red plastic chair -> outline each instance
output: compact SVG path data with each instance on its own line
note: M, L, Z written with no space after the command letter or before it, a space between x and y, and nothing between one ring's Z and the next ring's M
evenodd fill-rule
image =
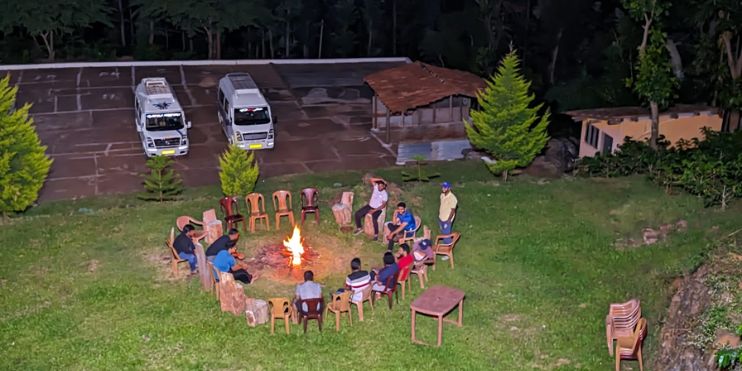
M316 223L319 223L320 219L320 213L318 199L318 190L314 188L306 188L301 191L301 221L303 225L305 218L306 213L314 213L315 217Z
M243 229L247 232L247 226L245 217L239 213L238 208L238 202L236 196L224 196L220 201L220 206L222 211L224 215L224 219L228 229L230 229L234 226L239 224L239 222L243 222Z
M320 333L322 330L323 317L324 303L324 298L315 298L313 299L307 299L299 301L299 305L302 309L304 304L306 304L308 311L306 312L301 311L298 313L302 322L303 322L304 334L307 330L307 324L309 320L316 320L318 323Z
M393 275L386 279L384 290L372 290L376 293L379 293L388 297L388 304L390 309L392 309L392 296L396 294L396 301L399 302L399 296L397 290L397 284L399 276L399 270Z

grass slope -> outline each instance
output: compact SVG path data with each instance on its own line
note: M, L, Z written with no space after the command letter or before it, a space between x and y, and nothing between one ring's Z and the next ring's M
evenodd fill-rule
M459 287L467 293L463 328L447 325L444 329L444 345L440 349L412 345L409 340L409 300L420 293L419 287L391 311L382 305L362 323L357 322L335 334L331 320L321 335L313 322L306 336L294 325L291 335L269 335L268 327L247 328L244 319L221 313L212 295L199 291L197 280L165 280L168 263L154 258L165 253L163 241L176 216L186 214L198 216L203 209L216 206L217 188L189 190L188 201L149 205L127 196L49 203L0 226L0 369L357 369L361 368L384 369L608 369L613 363L605 346L603 321L608 303L639 297L651 329L645 354L650 356L656 348L659 323L668 303L670 279L698 265L707 244L707 230L714 224L727 231L739 223L740 204L725 213L703 208L697 199L687 196L668 196L642 179L563 179L542 184L526 177L502 185L477 164L459 162L437 165L435 170L454 183L461 207L454 228L464 235L456 251L456 269L451 271L443 261L431 275L432 283ZM690 230L652 247L617 252L611 245L616 238L638 234L642 228L680 219L688 219ZM332 184L357 185L360 173L343 173L272 179L259 184L258 191L268 193L280 187L294 190L318 184L325 199L341 190ZM436 226L438 186L404 184L404 200L419 196L423 206L415 208L427 225ZM247 288L249 295L262 298L290 294L291 286L282 287L263 281ZM377 264L384 249L380 244L362 243L359 253L367 266ZM435 320L418 316L418 337L434 342ZM326 207L320 229L354 246L358 240L337 233ZM345 272L338 272L323 280L328 289L341 286ZM380 174L399 182L398 170L386 170ZM243 238L250 247L250 235ZM364 199L357 195L356 206Z

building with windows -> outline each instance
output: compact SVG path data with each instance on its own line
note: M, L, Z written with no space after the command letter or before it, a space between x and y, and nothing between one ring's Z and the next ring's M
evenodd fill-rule
M373 90L372 107L372 130L378 132L387 132L384 136L387 143L392 143L392 130L400 134L405 131L429 131L434 128L448 127L450 129L457 129L460 137L465 138L463 121L469 118L469 110L475 100L478 91L486 86L485 81L480 77L468 72L434 66L420 62L415 62L372 73L364 77L364 82Z
M648 139L651 134L651 121L649 109L641 107L615 107L579 110L564 112L576 121L581 122L581 131L579 157L594 156L598 154L606 154L615 152L627 137L639 141ZM722 119L718 109L703 105L676 105L660 113L659 134L673 145L680 140L690 140L694 138L702 138L702 129L706 127L717 131L722 129Z

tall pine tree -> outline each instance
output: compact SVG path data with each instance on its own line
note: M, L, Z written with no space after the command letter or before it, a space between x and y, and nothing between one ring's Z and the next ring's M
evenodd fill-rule
M253 191L259 175L259 168L252 151L246 151L235 145L231 145L221 156L219 161L220 169L219 176L223 193L227 196L245 196Z
M487 87L477 95L477 99L480 109L471 111L472 123L465 122L466 130L470 141L475 148L482 150L494 158L495 162L487 164L489 170L495 174L501 174L506 181L511 169L527 166L542 151L549 138L546 130L549 123L550 114L547 110L543 115L539 116L543 103L530 108L535 96L529 92L530 82L523 77L519 70L519 61L515 51L511 51L502 60L495 74L487 82Z
M28 114L31 105L27 104L15 110L17 87L9 87L9 75L0 80L0 213L4 216L14 212L20 212L26 209L36 200L49 172L52 161L45 153L46 147L42 145L33 125L33 121Z
M171 167L173 162L172 158L165 156L155 156L147 160L146 165L150 169L150 173L145 176L144 185L146 193L140 196L141 199L161 202L169 200L174 200L183 190L182 181L180 177Z

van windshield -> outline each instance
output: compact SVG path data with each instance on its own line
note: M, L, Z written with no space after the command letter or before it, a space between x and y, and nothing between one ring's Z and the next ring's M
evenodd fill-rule
M150 131L159 131L176 130L184 128L183 122L183 118L181 113L166 113L162 114L146 114L146 129Z
M265 107L250 107L248 108L236 108L234 111L234 123L237 125L250 125L267 124L271 122L271 120L268 109Z

